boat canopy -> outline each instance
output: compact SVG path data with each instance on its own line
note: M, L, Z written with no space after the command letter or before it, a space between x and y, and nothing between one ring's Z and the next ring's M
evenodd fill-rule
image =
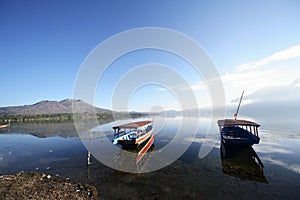
M218 126L228 127L233 126L252 126L259 127L260 125L254 122L249 121L245 120L240 120L230 119L226 119L224 120L218 120Z
M111 127L116 130L117 129L127 129L125 128L132 129L136 129L140 127L145 126L145 125L153 123L153 121L141 121L137 122L134 122L130 123L117 126Z

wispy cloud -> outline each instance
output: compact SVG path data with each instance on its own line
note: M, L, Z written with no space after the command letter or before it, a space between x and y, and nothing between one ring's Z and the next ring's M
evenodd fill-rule
M240 97L242 91L245 90L246 94L245 95L251 94L261 89L271 86L279 86L290 85L295 81L294 86L300 87L300 81L296 81L294 80L300 79L300 44L285 49L270 55L262 59L257 61L236 66L224 74L221 74L221 78L225 92L226 98L226 102L229 103L234 99ZM159 88L158 91L164 91L168 90L177 91L188 91L193 90L197 96L200 107L212 105L208 102L211 102L210 98L208 85L212 85L215 80L210 80L204 81L205 80L183 85L172 86L171 88ZM244 105L247 102L243 101Z
M295 80L300 78L300 45L296 45L270 55L260 60L250 63L246 63L235 67L233 71L221 76L224 86L227 101L230 101L235 98L238 98L243 90L245 90L247 95L255 92L261 89L271 86L278 86L289 85Z
M258 68L268 64L272 62L275 62L289 59L293 58L300 57L300 45L296 45L280 51L272 54L260 60L248 63L243 64L238 66L238 70L241 71L249 70Z
M274 73L274 70L267 70L263 71L253 71L237 72L227 73L221 76L221 80L222 80L225 91L225 93L230 94L229 99L227 100L232 100L232 98L236 98L240 95L241 91L247 88L247 93L250 93L256 91L258 87L274 84L275 79L269 78L272 76L270 75ZM208 90L208 85L205 81L199 81L195 83L188 86L178 86L177 89L180 90L189 90L191 89L195 91L203 91ZM214 80L210 80L210 84L214 84Z

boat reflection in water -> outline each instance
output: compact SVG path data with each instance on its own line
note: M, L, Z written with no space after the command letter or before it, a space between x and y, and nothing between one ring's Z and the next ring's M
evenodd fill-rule
M268 183L268 182L264 175L263 168L264 166L262 162L258 156L255 151L251 146L237 147L231 147L225 146L222 141L221 144L220 151L222 163L223 173L230 176L237 177L244 180L256 181L257 182Z
M155 149L154 141L154 137L153 135L141 144L138 147L129 149L127 148L123 148L118 152L114 158L114 163L117 169L123 168L123 171L139 173L144 172L149 170L145 169L146 165L147 167L147 163L151 155L151 153L149 153Z

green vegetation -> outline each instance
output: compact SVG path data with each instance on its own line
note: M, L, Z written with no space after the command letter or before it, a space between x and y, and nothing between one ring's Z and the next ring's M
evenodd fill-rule
M63 114L37 114L29 115L9 114L4 114L0 115L0 123L17 122L63 122L74 121L75 117L77 119L81 119L86 120L95 118L95 116L89 113L79 114L65 113L61 113ZM108 120L113 119L113 117L118 119L127 118L125 117L129 115L127 113L117 112L114 113L114 117L113 113L109 112L106 113L96 114L96 118L99 120ZM138 113L134 112L136 113L130 113L131 118L136 118L141 117L147 115L146 113Z
M34 122L39 121L44 122L49 121L70 121L74 119L74 118L73 114L45 114L27 115L10 114L6 114L4 115L0 115L0 121L5 122L7 123L8 121L13 122Z

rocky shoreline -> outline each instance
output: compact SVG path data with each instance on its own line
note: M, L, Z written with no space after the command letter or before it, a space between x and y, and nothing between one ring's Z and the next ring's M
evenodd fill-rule
M69 179L65 179L55 176L38 172L20 172L15 174L9 175L0 175L0 199L5 200L20 199L29 199L38 200L42 199L46 200L61 199L67 199L90 200L97 199L98 195L96 188L92 186L87 184L75 183L70 183Z

